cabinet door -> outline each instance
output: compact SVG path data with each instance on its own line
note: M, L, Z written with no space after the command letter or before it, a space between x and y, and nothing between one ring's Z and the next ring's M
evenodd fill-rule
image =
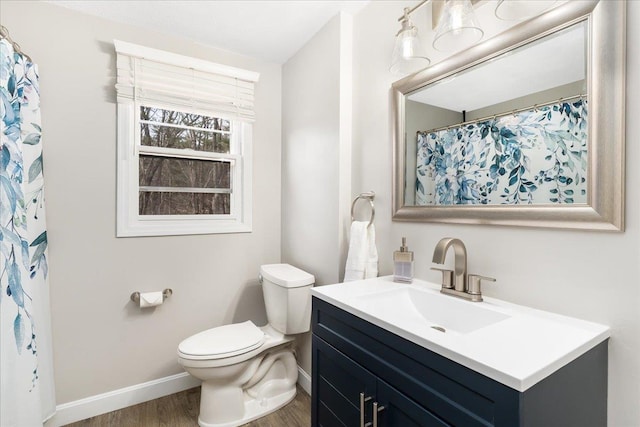
M344 355L315 335L313 335L312 374L312 427L354 427L361 426L360 393L372 398L365 402L365 423L370 422L372 413L371 408L376 389L376 378L368 371Z
M383 407L378 413L378 427L450 427L450 425L388 384L378 379L376 399L379 408Z

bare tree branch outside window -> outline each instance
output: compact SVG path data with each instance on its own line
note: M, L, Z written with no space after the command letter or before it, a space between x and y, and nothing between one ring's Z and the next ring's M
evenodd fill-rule
M179 157L168 155L139 155L139 215L193 215L230 214L232 164L228 161L214 159L188 158L192 152L197 158L197 152L218 153L230 153L230 122L220 118L143 106L140 110L140 141L143 146L185 150L185 155Z

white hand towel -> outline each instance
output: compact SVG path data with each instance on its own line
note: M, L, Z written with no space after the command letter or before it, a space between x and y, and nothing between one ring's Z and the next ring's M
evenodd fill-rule
M372 223L367 229L367 234L368 250L365 269L365 278L374 278L378 276L378 254L376 245L375 240L375 227Z
M360 280L366 278L377 277L378 272L377 267L378 260L377 249L375 245L375 229L372 223L369 227L369 222L363 221L355 221L351 223L349 249L345 269L345 273L344 282L356 280Z

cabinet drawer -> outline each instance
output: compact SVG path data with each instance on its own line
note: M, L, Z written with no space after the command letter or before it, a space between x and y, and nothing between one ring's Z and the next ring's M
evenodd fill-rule
M518 425L518 392L415 344L318 299L313 298L313 333L359 364L366 367L372 373L401 393L411 397L418 405L429 410L446 424L468 427L502 425Z

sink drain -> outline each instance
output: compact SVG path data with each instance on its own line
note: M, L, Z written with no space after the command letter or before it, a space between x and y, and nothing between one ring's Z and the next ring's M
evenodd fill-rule
M446 333L446 329L442 327L438 326L431 326L431 328L441 332Z

